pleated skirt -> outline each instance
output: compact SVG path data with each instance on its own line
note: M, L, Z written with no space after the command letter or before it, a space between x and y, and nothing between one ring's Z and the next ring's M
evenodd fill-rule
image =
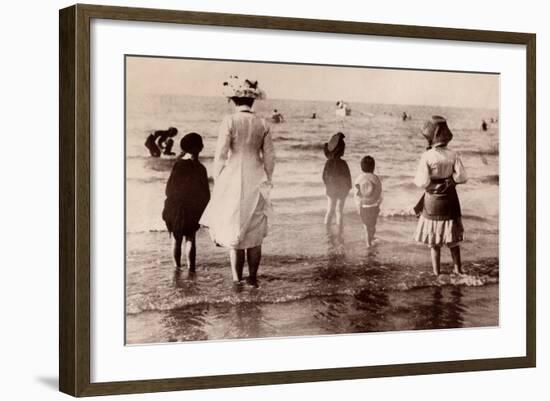
M417 227L414 236L415 241L431 246L441 246L445 245L450 247L455 246L464 239L464 228L460 217L454 219L442 220L431 220L422 215L420 215Z

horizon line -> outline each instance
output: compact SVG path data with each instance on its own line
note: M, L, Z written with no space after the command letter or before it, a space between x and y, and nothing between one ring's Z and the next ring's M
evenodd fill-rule
M461 109L472 109L495 110L500 112L500 106L494 106L479 107L463 105L462 106L454 105L431 104L417 103L398 103L378 102L374 102L355 100L347 100L340 98L345 102L349 104L356 103L368 105L385 105L408 106L414 106L419 107L423 106L430 107L445 107ZM223 98L223 95L210 95L190 94L168 93L153 93L141 92L140 95L159 96L181 96L207 98ZM320 99L298 98L273 98L267 97L259 101L265 100L298 101L330 102L336 102L336 101Z

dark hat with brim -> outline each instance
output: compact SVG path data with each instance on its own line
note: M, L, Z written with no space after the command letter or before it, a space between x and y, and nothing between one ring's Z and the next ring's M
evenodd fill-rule
M447 124L447 120L443 117L438 115L434 115L430 120L426 121L423 127L422 134L428 141L431 146L441 145L445 145L453 139L453 135L449 128Z
M345 148L345 144L344 140L345 136L343 133L339 132L330 138L329 142L325 143L324 148L325 156L328 158L333 158L342 156L344 152Z

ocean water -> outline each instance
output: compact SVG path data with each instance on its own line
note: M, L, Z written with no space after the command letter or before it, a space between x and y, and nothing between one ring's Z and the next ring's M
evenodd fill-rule
M203 136L205 147L199 159L211 171L218 127L223 116L233 110L224 98L161 96L128 97L126 144L126 277L127 343L135 343L324 334L398 330L491 326L498 324L499 123L489 124L488 131L480 131L481 120L498 119L498 110L351 103L352 116L336 117L333 102L282 100L274 99L256 103L255 111L268 119L274 107L285 116L285 123L271 125L277 159L272 196L274 215L270 222L270 233L265 242L258 287L232 286L227 251L212 245L204 228L197 233L197 273L191 276L174 271L169 237L161 217L165 185L174 159L151 159L143 144L149 131L174 126L180 130L175 144L185 133L195 131ZM434 113L446 116L455 137L449 147L459 151L470 179L458 188L463 211L466 236L462 249L466 278L445 274L438 278L432 277L428 249L411 241L417 220L410 211L422 193L411 183L415 167L426 145L420 133L423 121ZM380 241L372 250L365 249L362 229L351 195L346 204L345 229L342 238L325 228L322 219L326 202L321 175L324 164L323 144L338 130L346 135L346 160L354 177L360 173L359 160L368 153L376 159L376 173L382 178L384 197L376 233ZM450 270L448 251L443 250L443 271ZM413 118L405 122L400 117L404 110Z

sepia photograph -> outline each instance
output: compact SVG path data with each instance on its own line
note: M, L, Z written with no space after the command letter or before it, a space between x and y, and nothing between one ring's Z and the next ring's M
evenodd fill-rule
M498 73L399 69L387 67L325 65L127 55L125 59L125 343L130 345L211 340L228 340L422 330L463 329L499 326L499 126L500 78Z

